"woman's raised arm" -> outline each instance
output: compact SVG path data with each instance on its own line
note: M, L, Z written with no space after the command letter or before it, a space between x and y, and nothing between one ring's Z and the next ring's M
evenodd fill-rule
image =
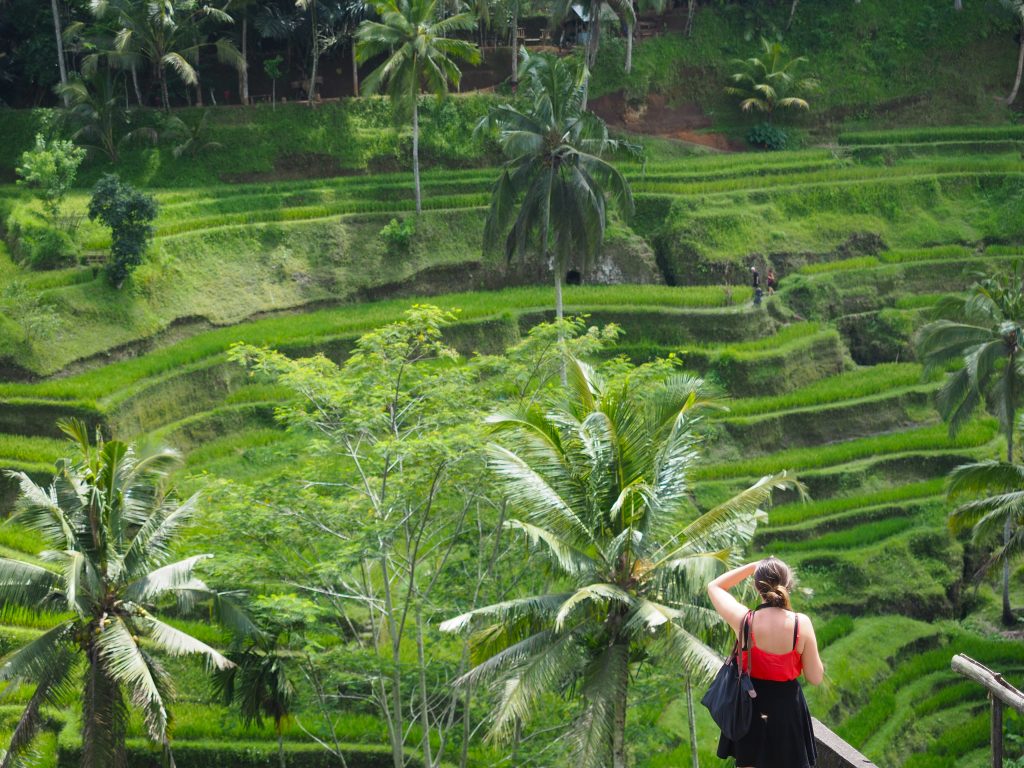
M708 584L707 590L712 603L717 611L722 617L738 634L741 623L748 609L727 591L737 585L754 573L759 563L754 562L736 568L721 575Z

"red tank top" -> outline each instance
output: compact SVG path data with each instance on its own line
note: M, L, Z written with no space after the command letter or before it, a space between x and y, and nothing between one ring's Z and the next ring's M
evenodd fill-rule
M796 648L799 636L799 619L796 615L794 629L792 650L785 653L777 654L768 652L757 647L754 635L752 619L750 625L750 641L751 647L749 658L747 652L743 653L745 665L751 677L764 680L784 682L796 679L802 674L802 657Z

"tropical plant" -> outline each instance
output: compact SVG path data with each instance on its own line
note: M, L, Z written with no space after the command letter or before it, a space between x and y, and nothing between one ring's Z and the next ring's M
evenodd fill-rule
M8 750L0 762L3 768L19 765L41 724L43 706L62 703L81 684L82 768L124 768L128 704L141 711L150 738L161 744L166 757L170 757L169 706L173 698L172 677L154 653L202 656L211 668L227 669L232 663L213 648L157 618L154 612L165 600L175 600L179 610L190 611L203 602L212 605L218 615L240 633L251 631L249 621L226 597L211 590L193 571L209 554L169 562L176 537L195 512L197 496L180 503L167 488L168 473L180 463L180 455L167 449L144 455L121 441L90 443L87 426L79 420L59 422L60 429L73 440L74 456L60 460L50 487L42 487L24 473L11 473L21 491L12 520L40 533L50 548L41 554L42 565L0 557L0 600L55 617L54 626L2 660L0 679L12 685L29 683L36 686L13 732Z
M20 177L19 182L37 190L47 215L54 226L61 226L61 207L74 182L78 168L85 156L85 150L68 140L48 139L39 132L35 138L35 146L22 154L20 164L16 170Z
M459 13L444 19L437 19L436 0L382 0L373 5L380 21L364 20L358 29L357 58L360 64L385 53L386 58L363 82L364 92L371 94L383 89L390 96L397 115L412 113L412 152L416 213L422 212L419 160L419 120L418 97L424 89L441 99L446 95L451 84L458 85L462 76L456 61L477 63L480 57L479 48L470 42L449 37L454 32L473 30L476 22L470 13Z
M629 146L609 138L605 122L583 109L585 73L570 60L530 54L523 50L521 69L523 104L502 104L490 110L477 129L497 126L501 146L508 159L492 190L492 198L484 229L484 248L494 248L503 237L506 257L522 256L531 241L539 240L541 262L546 265L551 258L555 282L556 315L559 321L563 318L562 275L575 259L584 268L599 254L606 230L608 201L628 216L634 206L628 181L601 155Z
M1012 562L1024 554L1024 528L1020 527L1024 519L1024 468L1021 464L992 460L958 466L950 473L947 492L950 501L961 502L949 515L950 528L955 532L970 530L974 543L988 542L1008 527L1015 532L1009 540L1005 540L982 570L986 570L993 565ZM965 497L972 497L970 501L963 502Z
M66 86L58 86L58 93L65 99L69 109L68 114L75 129L71 139L87 150L99 151L115 164L119 162L121 148L133 143L147 141L154 144L157 140L157 132L149 126L132 127L132 113L123 106L123 99L118 89L119 76L106 68L96 70L88 77L73 78Z
M1018 23L1018 29L1019 45L1017 66L1014 83L1011 92L1006 100L1006 104L1010 105L1016 100L1024 73L1024 0L1000 0L1002 5L1014 18Z
M177 114L166 118L163 124L162 133L165 138L169 138L174 144L172 151L173 157L178 158L187 153L191 159L196 159L199 154L213 150L223 148L222 144L210 138L208 123L209 111L203 110L198 117L188 122Z
M106 266L107 279L113 287L119 288L142 259L153 233L152 222L157 214L157 203L153 197L120 180L115 174L105 174L96 185L88 209L89 220L98 220L111 229L111 257Z
M805 57L787 58L785 49L781 42L770 41L762 36L761 45L763 55L735 62L741 69L731 75L729 79L733 84L725 88L726 92L740 99L740 109L745 112L762 112L768 124L773 121L776 111L780 109L809 109L809 102L802 96L817 89L819 84L814 78L797 77L796 70L808 61Z
M164 0L160 2L139 3L132 0L97 0L91 4L98 19L109 19L116 28L115 49L118 54L137 56L150 63L159 86L162 104L165 110L170 110L170 100L167 82L167 68L172 69L185 84L195 88L198 104L202 105L202 95L197 64L201 49L213 46L220 61L240 69L245 68L245 60L229 39L222 36L206 43L206 33L202 26L207 21L230 24L233 18L220 8L202 0Z
M444 631L475 629L472 641L474 668L461 679L462 684L495 679L498 702L492 714L491 737L503 739L532 714L542 695L548 691L573 692L582 698L582 710L574 726L575 766L627 766L625 731L630 673L641 660L706 680L722 662L698 636L717 623L715 612L707 606L705 586L721 568L736 561L738 550L751 540L762 507L775 489L796 485L790 472L765 477L741 494L702 514L691 504L691 473L699 458L701 413L713 405L704 381L675 373L667 362L644 366L603 380L587 365L570 356L568 385L547 408L532 403L490 416L488 421L503 443L488 446L490 468L504 488L513 515L504 527L520 533L550 570L554 586L551 592L515 598L462 614L441 624Z
M288 648L293 635L300 637L307 624L317 619L316 605L292 596L272 596L258 599L254 613L260 630L258 634L236 638L227 656L235 665L218 672L214 679L215 687L225 705L238 704L243 724L261 727L265 718L272 719L278 744L279 768L286 768L285 753L283 743L283 724L290 717L297 691L288 674L294 655Z
M965 426L977 408L987 403L995 415L1006 437L1006 463L1014 464L1014 436L1015 418L1024 390L1024 358L1021 347L1024 337L1024 295L1021 290L1024 268L1018 263L1010 275L988 278L974 284L966 298L949 297L936 309L943 317L924 326L919 333L916 343L917 354L924 364L925 377L955 361L962 361L962 367L949 375L935 397L937 408L949 424L950 435L955 435ZM1014 621L1009 598L1009 562L1003 558L1002 618L1007 625ZM1013 532L1011 519L1007 516L1004 531L1004 548L1009 546Z

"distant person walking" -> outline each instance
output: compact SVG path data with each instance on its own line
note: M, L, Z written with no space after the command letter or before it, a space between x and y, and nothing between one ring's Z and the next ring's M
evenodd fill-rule
M752 280L752 284L754 295L754 303L757 307L761 304L762 298L762 290L760 286L760 275L756 266L751 266Z
M749 670L756 696L753 700L753 716L749 731L735 742L722 736L718 749L719 758L735 757L737 768L812 768L816 762L816 751L810 714L798 679L802 672L808 682L818 686L823 680L824 672L812 623L806 616L792 611L789 597L793 587L792 570L780 560L772 557L731 570L708 584L708 593L716 610L740 637L742 624L750 617L750 648L743 651L743 661ZM762 603L751 612L727 591L751 577Z
M773 269L768 269L766 276L766 283L767 293L769 296L774 294L778 284L776 275Z

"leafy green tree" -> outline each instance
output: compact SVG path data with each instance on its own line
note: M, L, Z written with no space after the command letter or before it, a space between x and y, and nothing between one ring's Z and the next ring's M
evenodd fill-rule
M358 29L357 58L360 64L380 55L386 55L385 59L363 82L364 93L372 94L384 90L390 96L397 115L412 113L412 152L416 213L422 212L419 158L419 121L418 96L425 90L441 99L448 93L450 85L458 86L462 76L456 62L463 61L474 64L481 60L478 47L470 42L449 37L456 32L472 30L475 26L474 17L468 13L461 13L439 20L435 0L382 0L373 4L380 21L364 20Z
M927 375L954 362L962 362L962 367L948 376L936 395L936 407L949 424L950 435L954 435L967 423L978 407L988 403L1006 436L1006 464L1014 464L1014 427L1024 388L1024 357L1021 346L1024 336L1024 295L1021 290L1022 268L1018 264L1011 275L985 279L973 285L967 298L951 297L940 305L939 312L946 316L924 326L919 333L916 343L918 357L924 362ZM1009 560L1003 559L1002 619L1008 625L1014 621L1009 598ZM1013 533L1012 519L1007 516L1004 529L1004 548L1009 546Z
M20 178L18 182L37 190L45 211L53 226L61 226L61 207L74 182L78 168L85 156L85 150L75 145L71 140L48 139L39 133L35 135L35 146L21 155L21 163L16 169Z
M777 111L781 109L809 109L809 102L803 97L818 88L818 82L812 78L798 76L796 72L807 61L806 57L788 58L786 50L780 41L770 41L762 36L761 41L762 55L734 62L742 68L730 76L731 86L726 87L726 92L740 99L740 109L745 112L761 112L768 123L772 123Z
M506 257L522 256L530 243L539 240L541 262L553 264L557 321L563 318L562 279L566 269L577 258L585 268L599 254L607 223L609 201L626 215L632 213L633 203L628 181L602 155L626 146L609 138L604 122L583 108L585 74L571 60L524 53L521 68L523 104L502 104L492 109L478 127L497 126L500 144L508 159L494 187L484 232L484 248L493 248L503 238Z
M134 269L140 264L154 231L152 224L157 215L158 207L153 197L136 189L131 185L121 181L116 174L105 174L96 185L88 209L89 220L98 220L111 229L111 257L106 267L107 279L113 287L120 287Z
M154 653L202 656L212 668L227 669L232 663L213 648L157 618L153 612L170 599L184 612L205 601L239 632L248 631L246 616L197 577L194 568L209 555L198 555L170 562L175 539L194 513L197 496L180 503L167 488L167 477L181 457L170 449L142 455L132 446L116 441L90 443L87 425L74 419L59 426L73 441L75 456L60 460L50 487L39 486L24 473L8 473L19 482L21 493L13 520L39 532L51 548L40 555L45 565L0 557L0 600L54 616L55 626L2 660L0 681L35 684L35 689L12 733L9 749L0 764L4 768L19 765L41 724L42 706L59 704L79 685L82 698L82 768L124 768L128 704L141 711L150 738L162 745L166 757L170 756L168 708L173 698L172 677Z
M739 495L700 515L691 502L691 477L699 456L699 415L712 405L704 381L666 371L667 363L646 366L603 380L587 365L571 357L565 395L546 406L529 404L492 415L488 421L502 442L488 447L490 466L504 488L514 518L505 523L506 528L522 533L537 557L550 567L552 591L510 599L465 613L442 624L442 630L455 631L472 626L475 668L463 678L463 683L494 679L498 699L491 725L492 736L502 740L533 713L545 692L574 692L582 698L582 711L574 727L575 765L625 767L628 762L625 738L630 670L645 661L706 679L716 671L721 660L698 636L716 623L716 614L706 605L705 585L753 536L760 507L769 501L773 490L795 485L787 472L764 478Z

